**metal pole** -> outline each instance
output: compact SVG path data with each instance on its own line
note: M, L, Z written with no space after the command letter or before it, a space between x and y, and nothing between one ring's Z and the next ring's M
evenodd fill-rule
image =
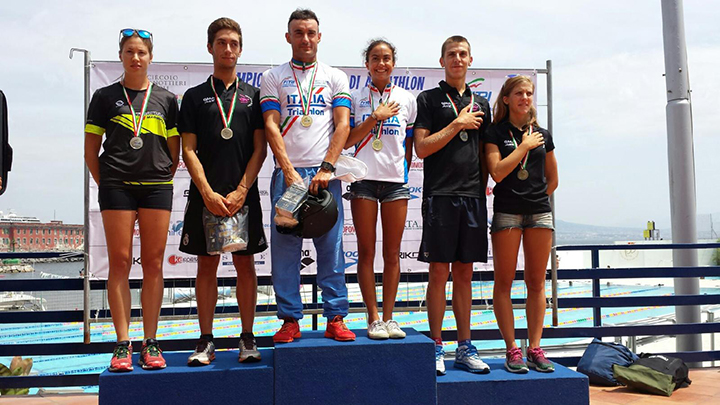
M89 268L89 245L88 241L89 231L89 171L87 166L83 162L84 170L84 233L83 237L84 241L84 249L83 296L83 342L87 344L91 343L90 319L91 317L90 310L90 291ZM87 119L87 112L90 100L90 78L91 56L88 50L77 48L71 48L69 56L72 59L74 52L80 52L84 54L84 116L83 125Z
M696 196L691 106L682 0L662 0L663 36L665 59L665 71L667 94L667 103L666 107L672 237L673 243L697 243L696 214ZM698 263L696 249L675 249L673 253L673 266L678 267L697 267ZM676 337L676 351L702 351L701 334L689 334ZM701 316L700 306L675 306L677 323L699 323ZM674 291L676 295L699 294L699 278L674 278Z
M551 259L551 284L552 306L552 325L556 327L559 325L558 306L558 281L557 274L558 266L556 245L557 247L556 232L552 232L552 245L550 257ZM552 61L547 59L546 63L547 75L547 107L548 131L553 134L553 105L552 100L553 96L552 89ZM552 214L553 228L555 228L555 219L556 215L555 210L554 193L549 197Z
M594 326L602 326L601 307L597 305L593 307L593 320ZM599 253L599 249L595 248L591 250L591 263L592 268L599 268L600 264ZM597 298L601 296L600 291L600 279L592 279L592 297Z

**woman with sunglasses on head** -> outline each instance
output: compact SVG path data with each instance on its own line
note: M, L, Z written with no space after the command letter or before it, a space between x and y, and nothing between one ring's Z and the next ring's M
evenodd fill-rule
M368 165L368 173L364 180L350 184L349 194L358 247L358 277L361 290L368 313L368 337L373 339L404 338L405 334L392 317L400 276L399 252L406 219L408 202L410 195L407 185L409 164L412 158L412 132L417 110L415 97L407 91L392 84L391 76L396 60L396 48L390 43L382 39L373 39L364 52L365 64L370 76L366 87L352 93L351 122L352 128L345 147L355 146L355 156ZM383 268L383 317L379 318L375 287L374 265L378 209L379 201L382 220Z
M546 309L545 276L552 242L553 220L549 198L558 186L558 173L552 137L548 131L539 127L533 100L535 85L529 78L524 76L515 76L505 82L495 102L493 114L493 125L488 129L485 149L489 173L496 182L494 189L494 214L491 227L495 276L493 296L494 310L498 325L506 345L506 370L516 373L527 373L529 367L541 372L554 372L554 366L546 357L540 345ZM523 362L522 353L516 344L511 291L517 265L518 252L522 240L525 263L524 277L527 289L526 314L529 342L527 362Z
M153 48L152 34L145 30L125 29L120 32L119 55L125 73L120 81L96 91L90 103L85 130L85 161L92 176L99 186L98 197L107 242L109 269L107 288L109 304L117 338L109 371L132 371L132 348L128 331L131 314L131 300L129 277L133 256L133 236L136 219L139 226L143 283L141 297L144 337L139 364L145 369L160 369L166 366L156 338L157 325L164 291L162 266L172 205L172 180L178 163L180 144L176 123L179 108L174 94L148 81L147 74ZM102 142L103 154L98 156Z

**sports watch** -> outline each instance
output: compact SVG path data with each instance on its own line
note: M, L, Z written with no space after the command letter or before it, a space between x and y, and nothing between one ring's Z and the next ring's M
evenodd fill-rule
M323 161L320 166L321 169L324 169L332 173L333 173L337 170L336 169L330 162L324 161Z

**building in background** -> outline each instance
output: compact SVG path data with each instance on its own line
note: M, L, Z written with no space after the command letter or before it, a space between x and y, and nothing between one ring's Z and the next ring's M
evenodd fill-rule
M6 215L0 212L0 252L54 251L61 251L82 250L84 245L84 232L83 225L66 224L58 220L53 220L48 223L42 223L38 218L17 216L12 212Z

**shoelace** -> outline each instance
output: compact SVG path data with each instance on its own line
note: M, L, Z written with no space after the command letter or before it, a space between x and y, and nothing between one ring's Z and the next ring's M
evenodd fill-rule
M442 347L436 345L435 350L436 348L436 357L443 356L444 356L444 351Z
M201 339L198 343L195 350L197 353L201 353L207 350L209 343L207 340L203 339Z
M126 358L128 355L129 351L129 347L124 345L117 345L114 350L113 355L116 358Z
M522 353L520 349L518 348L514 348L509 351L511 361L522 361Z
M155 357L159 355L162 352L158 345L154 343L151 343L146 346L144 351L150 355L151 356Z
M478 357L477 347L471 345L466 348L463 353L462 352L463 357Z
M546 356L544 350L543 350L540 348L533 348L535 349L531 349L530 352L533 358L538 359L546 360Z
M288 332L288 329L292 327L293 322L285 322L281 327L280 331L283 332Z
M349 330L347 326L343 321L343 318L339 316L336 316L332 321L332 323L340 323L340 328L344 330Z
M255 344L254 336L252 334L248 333L246 334L241 334L240 338L242 342L244 347L251 350L254 348Z

